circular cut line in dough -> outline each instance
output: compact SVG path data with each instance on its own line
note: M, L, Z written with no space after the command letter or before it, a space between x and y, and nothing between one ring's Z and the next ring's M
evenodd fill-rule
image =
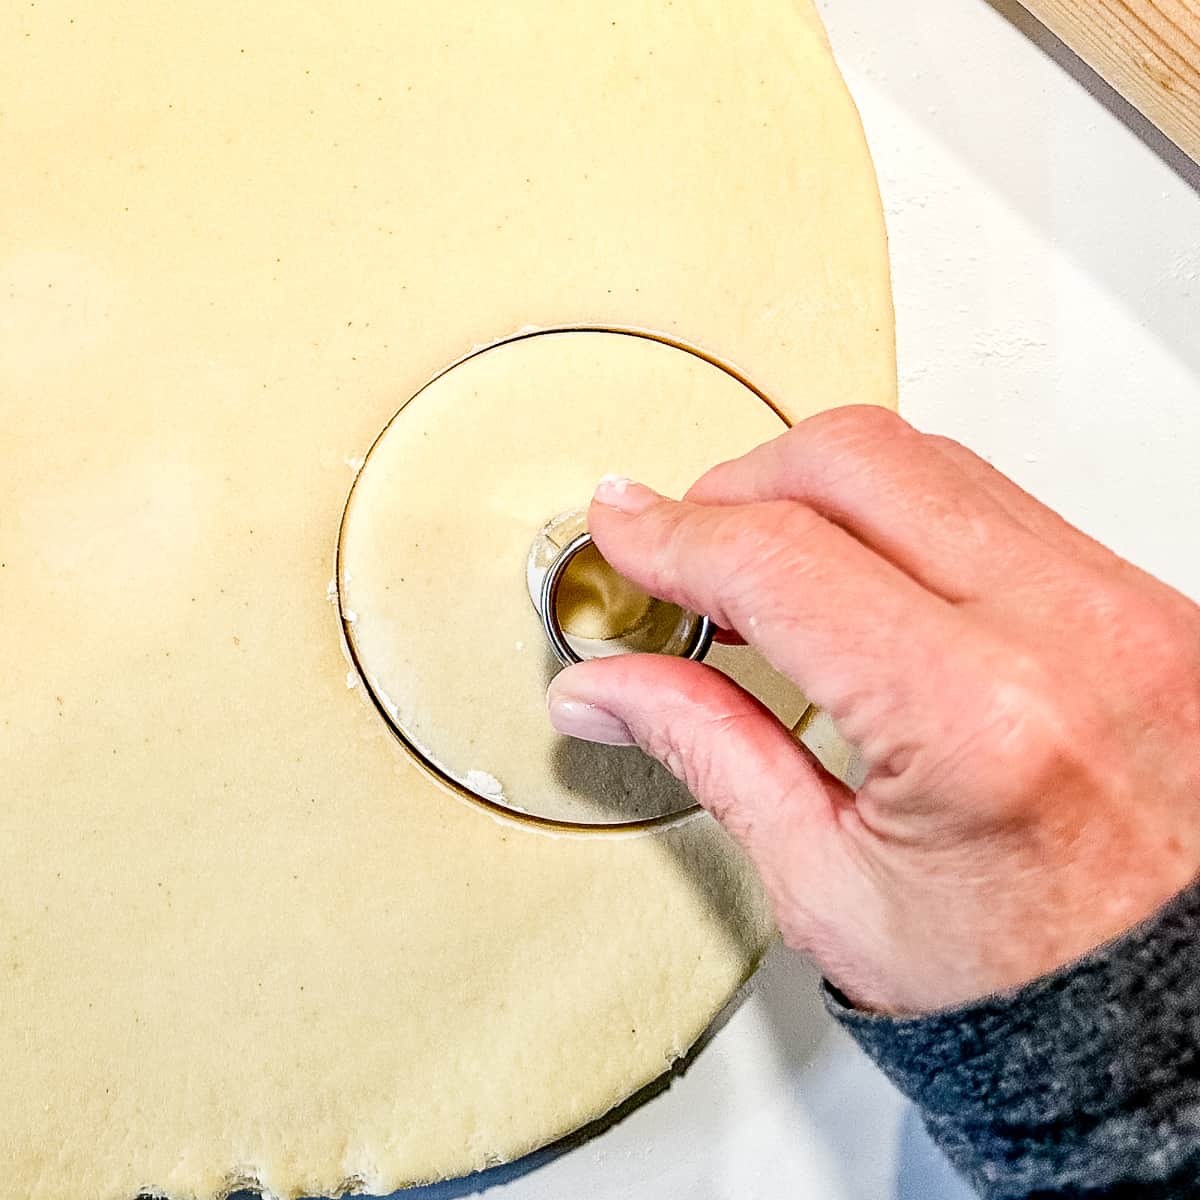
M787 423L759 390L708 355L644 331L576 328L523 335L477 351L436 376L399 410L373 444L351 489L339 536L338 593L348 648L379 712L421 765L463 796L526 819L576 829L621 830L671 822L695 807L684 786L635 748L591 746L559 736L548 724L543 696L558 668L528 595L528 549L550 517L585 505L605 463L678 495L705 469L783 431ZM715 650L710 661L748 686L789 723L804 709L803 697L744 646Z

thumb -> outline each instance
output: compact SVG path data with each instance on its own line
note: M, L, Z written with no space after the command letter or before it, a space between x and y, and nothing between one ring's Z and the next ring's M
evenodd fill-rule
M827 860L826 850L836 831L836 808L854 799L851 792L823 769L759 701L711 666L672 656L647 654L589 660L562 671L551 684L548 699L551 721L559 732L585 740L641 747L685 783L694 797L742 843L774 893L773 885Z

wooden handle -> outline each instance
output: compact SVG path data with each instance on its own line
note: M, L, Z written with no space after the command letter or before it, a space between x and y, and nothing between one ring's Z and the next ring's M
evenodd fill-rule
M1200 0L1021 0L1026 7L1192 158L1200 163Z

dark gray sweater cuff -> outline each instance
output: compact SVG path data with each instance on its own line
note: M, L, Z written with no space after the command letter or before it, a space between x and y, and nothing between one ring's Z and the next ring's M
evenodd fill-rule
M827 984L826 1003L833 1015L921 1112L933 1138L981 1194L994 1200L1120 1197L1152 1199L1200 1196L1200 882L1179 894L1145 923L1074 964L1012 992L921 1018L888 1018L855 1011Z

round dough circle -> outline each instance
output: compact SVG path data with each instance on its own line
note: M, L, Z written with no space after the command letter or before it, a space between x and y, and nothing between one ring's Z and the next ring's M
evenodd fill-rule
M836 403L896 403L893 330L883 216L863 133L810 1L514 0L513 4L112 0L93 6L41 0L20 10L18 35L0 39L0 95L7 157L22 169L0 174L0 604L0 779L0 1154L9 1193L37 1200L128 1200L140 1193L209 1200L246 1181L282 1197L393 1189L514 1157L593 1119L647 1083L684 1052L752 970L772 931L759 883L736 847L703 815L651 833L562 835L484 812L417 769L347 671L337 613L327 597L337 533L356 463L397 408L447 362L527 328L630 326L689 340L751 378L793 421ZM579 486L637 464L594 463Z
M680 494L704 469L781 433L786 424L759 395L729 372L684 348L630 333L573 330L516 338L473 355L436 377L399 411L369 451L348 502L339 545L339 597L349 645L372 694L408 746L438 773L486 802L560 823L615 825L645 821L692 808L692 799L674 777L635 748L595 746L558 736L545 717L544 692L558 669L528 594L525 570L530 544L549 517L587 503L593 485L606 468L644 480L668 494ZM752 651L740 646L712 659L754 687L790 725L805 703L783 680L771 679Z

